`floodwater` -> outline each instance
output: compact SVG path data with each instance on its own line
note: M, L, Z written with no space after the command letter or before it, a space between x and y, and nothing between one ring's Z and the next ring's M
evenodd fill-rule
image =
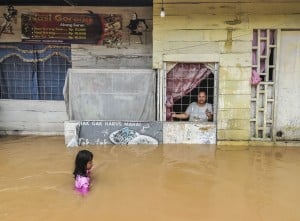
M300 221L300 147L259 147L243 150L228 151L222 150L216 150L216 146L210 145L115 146L92 146L76 148L67 148L64 144L64 138L59 136L49 137L0 137L0 221L7 221L61 221L65 220L74 221L91 220L114 221L254 221ZM94 153L94 166L92 174L92 188L88 196L81 196L73 190L73 181L72 173L74 161L77 151L86 148Z

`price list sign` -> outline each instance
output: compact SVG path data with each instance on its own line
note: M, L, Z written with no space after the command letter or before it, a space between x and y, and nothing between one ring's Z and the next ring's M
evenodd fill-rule
M103 40L104 34L104 22L102 16L98 14L90 14L68 13L32 13L30 14L22 14L21 18L22 38L22 42L33 42L56 43L67 43L90 44L101 44Z

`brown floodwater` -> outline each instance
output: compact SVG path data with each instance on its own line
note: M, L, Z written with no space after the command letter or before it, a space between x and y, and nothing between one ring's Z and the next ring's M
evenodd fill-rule
M258 147L241 150L229 151L216 149L215 145L170 145L148 146L91 146L76 148L67 148L64 143L64 138L59 136L49 137L13 137L9 136L0 138L0 221L7 221L52 221L75 220L130 221L255 221L300 221L300 206L300 147ZM73 179L72 174L74 159L78 150L86 148L94 153L94 166L92 174L92 188L88 196L81 196L73 190Z

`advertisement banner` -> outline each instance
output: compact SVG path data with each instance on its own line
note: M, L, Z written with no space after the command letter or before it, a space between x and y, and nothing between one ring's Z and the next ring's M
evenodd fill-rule
M80 121L80 129L79 133L78 140L79 145L88 145L111 144L119 145L140 144L150 144L155 145L163 143L163 126L162 122L155 121L149 122L120 121Z
M91 13L87 14L73 13L38 13L22 14L21 19L22 41L25 42L64 43L87 44L95 44L102 45L116 43L116 41L121 41L122 33L122 19L121 15L103 15Z

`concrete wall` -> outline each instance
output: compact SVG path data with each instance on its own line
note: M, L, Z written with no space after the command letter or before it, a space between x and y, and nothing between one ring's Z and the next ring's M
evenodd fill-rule
M51 101L9 100L0 100L0 134L5 134L24 135L28 134L51 135L64 135L64 121L68 120L64 101Z
M250 111L251 87L250 82L251 76L252 54L252 37L253 29L300 29L300 2L295 0L293 1L278 1L274 0L264 1L231 1L231 3L223 3L219 1L221 3L210 3L206 1L199 0L195 1L176 1L165 2L164 8L167 16L163 18L159 17L161 6L161 1L154 1L153 12L153 68L163 69L164 62L215 62L219 63L219 85L217 121L217 140L221 142L229 140L234 141L246 141L250 140Z
M191 122L186 122L176 123L153 121L144 122L108 121L65 121L64 125L65 127L65 144L70 147L83 145L114 144L120 145L141 144L192 144L216 144L216 126L212 123L207 123L195 124ZM126 138L121 141L115 142L112 138L114 133L124 129L125 126L128 130L137 134L136 136L131 135L126 139L128 132L122 135Z
M176 122L178 123L170 122L164 122L163 125L163 143L168 144L216 144L216 126L215 124L210 122L206 123L199 123L195 124L191 122Z

